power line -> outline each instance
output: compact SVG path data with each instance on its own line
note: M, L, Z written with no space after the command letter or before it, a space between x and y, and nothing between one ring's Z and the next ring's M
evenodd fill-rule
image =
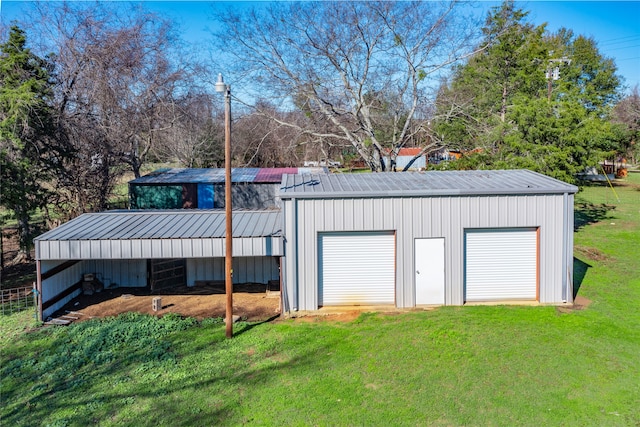
M632 60L640 59L640 56L636 57L633 57L621 59L616 59L617 62Z
M621 47L610 49L612 48L605 49L608 51L612 51L621 50L630 49L638 47L640 47L640 45L635 45L631 46Z
M620 40L631 41L635 41L635 39L640 39L640 35L633 35L631 36L620 37L616 38L610 39L600 41L599 44L613 44L624 43L619 41ZM627 39L632 39L630 40L625 40Z

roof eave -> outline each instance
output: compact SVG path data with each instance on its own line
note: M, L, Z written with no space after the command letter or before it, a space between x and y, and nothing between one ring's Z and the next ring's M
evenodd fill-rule
M292 199L358 198L372 197L383 198L424 197L442 197L451 196L455 197L464 196L494 196L498 195L502 196L507 195L515 196L519 195L550 194L576 194L579 188L571 186L564 189L545 189L535 188L516 190L497 190L493 191L481 190L436 190L426 191L422 190L408 191L377 191L369 192L349 191L315 192L279 193L279 197L283 200Z

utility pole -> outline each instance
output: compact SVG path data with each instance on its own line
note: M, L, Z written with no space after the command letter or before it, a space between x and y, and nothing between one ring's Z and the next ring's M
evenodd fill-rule
M226 303L226 338L233 338L233 288L232 273L233 275L232 246L233 239L232 232L232 188L231 147L231 86L224 83L222 74L219 74L217 83L215 85L216 92L224 94L225 104L225 215L226 219L225 258L225 281Z
M545 75L548 83L547 88L548 102L552 101L551 100L552 88L552 82L560 79L560 65L565 64L569 65L572 61L566 57L561 58L549 59L549 63Z

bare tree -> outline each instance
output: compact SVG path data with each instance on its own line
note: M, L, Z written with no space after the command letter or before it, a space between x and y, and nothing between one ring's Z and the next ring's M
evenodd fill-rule
M304 118L300 112L287 112L279 111L275 106L264 100L260 100L256 102L256 111L242 116L234 123L234 150L236 161L239 165L250 167L289 167L298 166L303 162L307 155L306 149L309 145L310 136L301 133L298 127L283 125L282 122L293 123L298 123Z
M621 100L615 107L613 111L613 121L622 125L625 130L625 136L623 136L620 149L624 155L629 156L632 163L637 162L640 149L638 145L640 142L640 94L637 84L630 94Z
M151 155L159 160L170 161L176 161L184 167L221 167L224 163L224 135L222 111L215 107L221 104L215 95L204 93L189 93L175 102L177 117L172 127L162 134L160 140L151 151Z
M103 3L47 3L38 3L33 20L38 25L33 27L43 44L42 49L56 53L56 107L71 141L79 152L67 175L59 177L60 194L67 196L68 210L80 212L105 208L118 178L129 169L137 178L149 153L162 134L167 132L181 115L175 100L185 93L189 77L187 67L179 60L178 45L173 24L141 9Z
M224 44L224 51L238 59L235 65L239 82L249 93L254 90L261 95L253 98L267 98L282 109L303 112L305 121L293 121L258 108L259 112L284 126L288 126L315 139L334 139L350 145L373 171L385 170L383 159L389 152L393 162L399 150L427 128L420 123L428 120L418 112L433 99L431 83L437 75L468 54L480 27L462 16L457 1L447 2L331 2L276 3L246 12L228 12L219 16L222 26L219 41ZM429 144L431 140L426 138L421 144Z

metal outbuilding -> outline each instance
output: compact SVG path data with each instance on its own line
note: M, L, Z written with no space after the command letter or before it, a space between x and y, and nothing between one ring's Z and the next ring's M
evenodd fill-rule
M308 311L331 305L387 305L399 307L411 307L423 305L462 305L466 303L536 301L547 304L572 303L573 245L573 202L577 187L528 170L500 170L496 171L438 171L421 173L345 174L308 176L284 175L279 194L282 204L284 238L283 281L282 286L285 311Z
M95 275L107 287L160 287L167 281L177 284L194 285L196 281L224 280L225 232L225 212L217 210L174 210L164 211L143 210L139 211L114 211L84 214L34 239L41 313L45 318L81 293L79 283L85 274ZM233 211L233 235L234 283L256 282L263 283L279 279L279 259L283 254L280 210L266 210L262 211Z
M225 169L207 168L168 168L157 170L139 178L129 181L129 201L131 209L203 209L224 208L224 198ZM232 204L235 209L263 209L277 207L278 203L276 193L284 174L320 174L327 173L327 169L322 167L308 168L232 168Z

